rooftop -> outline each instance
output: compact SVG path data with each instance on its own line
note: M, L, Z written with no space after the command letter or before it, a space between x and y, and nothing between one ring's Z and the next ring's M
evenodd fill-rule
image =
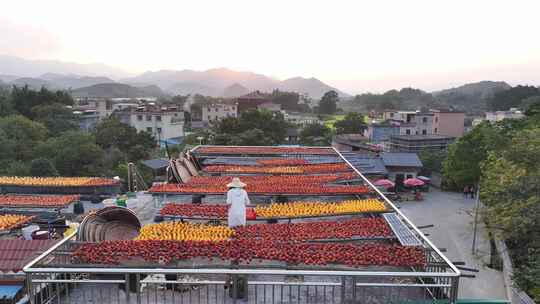
M429 135L399 135L391 136L391 138L393 138L403 140L419 141L424 140L431 140L442 139L440 140L449 139L454 139L455 137L450 136L431 134L427 134Z
M14 240L0 240L0 272L13 272L15 273L21 271L24 266L34 258L57 242L57 240L30 240L16 239Z
M389 152L381 154L382 161L385 166L404 167L423 167L422 163L416 153L400 153Z

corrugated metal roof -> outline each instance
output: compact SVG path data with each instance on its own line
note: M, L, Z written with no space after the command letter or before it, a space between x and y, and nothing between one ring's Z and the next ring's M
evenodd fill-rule
M388 173L380 157L363 154L342 152L342 155L359 171L364 174L376 174L385 175Z
M27 263L33 258L37 257L40 253L53 245L58 240L29 240L18 239L14 240L0 240L0 272L19 272L24 266Z
M0 285L0 299L3 300L10 300L16 297L18 293L22 290L23 286L22 284L20 285Z
M143 162L141 163L148 167L155 170L165 168L168 166L169 162L170 161L166 158L161 158L157 159L153 159L141 161Z
M423 166L417 154L415 153L397 153L390 152L382 154L382 161L385 166L391 166L412 167L421 167Z

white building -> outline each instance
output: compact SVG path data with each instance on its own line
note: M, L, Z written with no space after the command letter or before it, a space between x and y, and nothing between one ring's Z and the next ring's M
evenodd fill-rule
M315 115L299 113L294 113L282 111L283 114L286 121L300 126L304 126L310 124L319 123L317 124L322 124L323 122L319 120L317 116Z
M176 107L171 107L145 106L141 106L137 108L130 108L114 113L119 117L121 121L137 129L137 131L145 131L152 134L159 143L177 140L184 136L184 111Z
M510 108L510 110L506 111L485 112L486 120L492 123L504 120L505 119L520 119L525 117L525 116L522 112L515 108Z
M208 105L202 106L202 122L208 122L218 120L228 117L236 117L238 112L237 104L212 104Z
M415 117L417 113L417 111L407 111L391 110L387 110L383 112L383 120L395 120L404 122L409 123L415 122Z

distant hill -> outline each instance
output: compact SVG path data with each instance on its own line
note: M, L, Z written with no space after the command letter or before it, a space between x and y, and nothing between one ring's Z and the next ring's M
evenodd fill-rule
M280 89L286 91L293 91L299 93L308 93L310 96L318 98L322 97L327 91L334 90L342 97L350 96L349 95L326 84L319 80L315 78L308 78L297 77L293 78L287 79L280 83Z
M242 91L246 92L258 90L265 92L271 92L276 89L305 93L314 98L320 98L326 92L330 90L335 90L342 96L349 96L315 78L305 78L297 77L282 81L263 75L250 72L235 71L224 68L203 71L185 70L178 71L172 70L162 70L154 72L147 72L135 77L119 80L128 84L135 83L146 83L160 86L164 90L176 94L184 93L182 94L198 93L203 95L216 96L221 96L225 93L231 96L230 88L240 91L240 87L231 87L235 85L243 87Z
M26 85L30 88L36 90L38 90L44 87L48 89L57 89L57 87L52 83L48 81L39 78L23 77L24 78L19 78L12 81L7 84L12 85L14 85L20 87L22 87Z
M58 61L56 60L29 60L17 57L4 55L0 55L0 71L4 74L18 75L21 77L34 77L36 78L46 73L69 74L96 76L104 76L112 78L117 78L128 77L129 73L117 68L102 64L97 63L87 64L82 64Z
M22 77L19 76L3 74L0 74L0 80L5 83L7 83L15 80Z
M104 83L76 89L72 91L72 95L76 97L95 97L116 98L127 97L125 98L148 97L159 97L164 95L163 91L159 87L155 86L151 86L137 87L125 84L117 83Z
M447 89L439 91L432 92L433 96L437 96L456 93L468 96L475 96L484 99L492 97L495 93L506 90L512 88L509 84L503 81L481 81L479 82L467 84L454 88Z
M97 77L73 75L66 75L51 73L47 73L40 76L40 79L43 79L49 82L55 86L59 88L66 89L75 89L94 85L104 83L112 83L115 81L107 77Z
M215 96L219 93L219 89L212 87L203 85L199 83L187 82L179 82L171 85L165 89L168 92L175 95L191 95L198 94L206 96Z
M234 84L227 87L221 92L220 96L228 98L237 97L250 93L249 89L237 83Z

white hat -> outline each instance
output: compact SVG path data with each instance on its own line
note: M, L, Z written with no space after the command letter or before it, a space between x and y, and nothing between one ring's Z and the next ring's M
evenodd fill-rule
M241 180L237 177L234 177L231 182L232 183L227 184L227 187L230 188L242 188L246 186L246 184L240 181Z

